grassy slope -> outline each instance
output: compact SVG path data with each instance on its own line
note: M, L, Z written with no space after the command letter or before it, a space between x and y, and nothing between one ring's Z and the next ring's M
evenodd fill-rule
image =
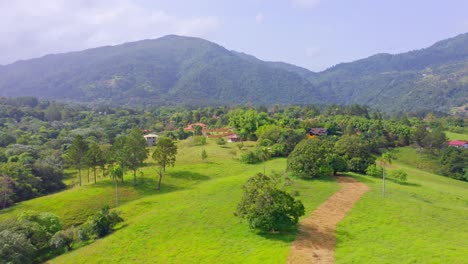
M445 133L449 140L463 140L468 141L468 134L464 133L466 134L455 133L446 131Z
M381 180L363 176L354 176L369 185L371 189L358 203L345 220L340 223L337 230L337 263L468 263L466 259L468 255L468 210L468 183L454 180L419 170L408 164L415 164L414 158L418 156L411 154L409 149L404 149L398 153L399 158L389 170L404 169L409 175L409 184L401 185L387 180L387 191L384 199L381 193Z
M162 193L155 191L155 169L151 164L143 169L144 176L140 177L140 184L136 190L131 185L131 177L127 174L126 184L121 190L126 200L118 209L126 221L122 227L112 235L52 260L51 263L129 263L213 263L217 262L232 263L285 263L290 245L294 238L295 234L258 234L249 229L246 223L242 223L232 214L241 195L241 187L248 177L262 170L262 165L244 165L233 159L233 151L239 152L235 146L221 147L211 143L204 147L208 154L208 161L201 161L201 147L189 147L185 141L178 144L180 150L176 167L168 169L168 174L163 180ZM67 224L79 222L92 212L101 204L108 203L113 204L113 185L105 179L97 186L90 185L22 203L0 217L5 218L26 209L53 211L66 219ZM300 193L308 214L339 188L335 182L325 181L307 181L297 180L294 186ZM272 170L280 171L285 169L285 159L275 159L267 163L267 173Z

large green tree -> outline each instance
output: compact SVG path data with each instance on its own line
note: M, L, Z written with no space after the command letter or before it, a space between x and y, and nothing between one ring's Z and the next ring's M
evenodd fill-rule
M129 169L133 171L134 181L134 185L138 184L137 183L136 176L136 171L142 166L144 161L148 157L147 144L142 133L138 128L133 128L128 135L119 137L114 144L113 148L115 153L115 158L118 163L124 168Z
M333 144L327 140L315 139L309 140L302 140L294 149L289 156L287 162L287 169L294 175L304 178L313 178L326 175L334 170L333 169L330 164L329 154L333 154Z
M157 142L152 157L158 165L159 169L159 179L157 188L159 191L161 187L161 183L163 175L167 166L174 166L176 160L177 148L174 142L170 139L166 137L160 137Z
M248 180L243 187L244 191L243 196L239 204L235 213L238 216L247 220L251 228L268 232L270 231L289 230L297 225L299 217L304 215L304 207L301 201L295 199L287 192L278 188L277 184L281 182L277 175L272 177L259 173Z

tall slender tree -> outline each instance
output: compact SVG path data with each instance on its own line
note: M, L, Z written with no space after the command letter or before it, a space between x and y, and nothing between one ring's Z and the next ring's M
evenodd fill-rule
M66 159L71 163L78 169L79 173L79 184L81 187L82 183L82 176L81 172L82 168L85 163L85 156L88 150L88 146L86 142L81 135L77 135L74 139L66 154Z
M167 166L174 166L176 159L177 147L172 140L166 137L160 137L157 143L154 151L151 157L155 160L159 167L159 179L158 183L157 190L160 190L161 186L161 182L163 177L163 173L164 173Z
M104 155L99 145L95 142L92 142L86 154L86 162L88 166L89 167L93 169L94 177L94 181L96 185L97 182L97 178L96 171L98 166L103 166L101 165L105 163Z

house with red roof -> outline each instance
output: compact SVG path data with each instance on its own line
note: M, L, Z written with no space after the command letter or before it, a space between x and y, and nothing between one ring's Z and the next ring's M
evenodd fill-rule
M448 144L450 146L462 148L468 148L468 142L459 140L451 140L453 141L449 141Z

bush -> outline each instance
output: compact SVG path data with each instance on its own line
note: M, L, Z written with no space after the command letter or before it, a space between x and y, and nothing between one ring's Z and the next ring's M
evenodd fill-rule
M111 213L109 206L104 206L99 213L94 216L88 220L90 227L92 231L93 235L97 236L98 238L103 237L112 232L113 229L115 225L123 221L123 219L119 216L117 212L113 211Z
M201 155L202 160L204 160L208 158L208 157L207 153L205 149L203 149Z
M73 242L78 238L77 233L78 230L74 227L70 227L70 228L56 232L52 237L50 241L50 246L53 248L58 249L62 249L71 250Z
M274 157L283 157L287 155L286 152L286 148L284 144L280 144L278 143L271 146L271 156Z
M256 143L260 146L266 147L274 145L273 144L273 142L271 140L267 139L261 139Z
M382 168L375 165L376 164L372 164L368 166L366 170L366 175L372 176L374 177L378 177L382 175Z
M397 182L402 183L406 182L407 180L408 174L404 171L400 169L401 170L396 170L392 172L391 171L390 177L391 177L397 181Z
M206 143L206 137L202 136L193 136L192 139L192 145L195 146L205 145Z
M223 138L221 137L216 139L216 144L221 145L225 145L226 144L226 140Z
M261 162L261 159L257 152L251 151L249 151L241 155L240 160L243 163L249 164L253 164Z
M235 215L248 220L250 228L257 229L264 231L270 231L289 230L296 227L300 216L305 215L304 207L301 201L295 199L288 193L277 188L278 180L260 173L249 179L243 187L244 193L241 201L239 204Z

